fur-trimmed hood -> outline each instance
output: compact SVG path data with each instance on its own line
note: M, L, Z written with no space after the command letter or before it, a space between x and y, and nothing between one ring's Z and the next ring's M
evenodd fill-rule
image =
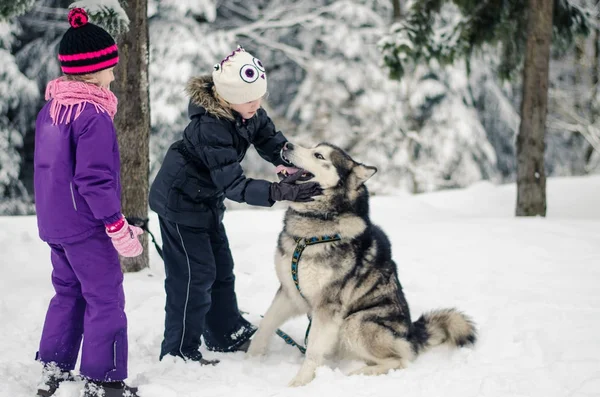
M190 117L200 113L208 112L216 117L230 120L234 120L235 118L232 112L223 106L213 94L213 87L214 85L212 76L208 75L203 76L193 77L187 82L186 91L190 98L190 102L188 110Z

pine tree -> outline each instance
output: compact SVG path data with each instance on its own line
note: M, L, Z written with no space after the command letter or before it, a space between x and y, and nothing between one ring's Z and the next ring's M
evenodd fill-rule
M92 22L102 27L114 37L117 37L128 32L130 22L127 14L121 5L118 0L80 0L71 4L68 8L77 8L77 7L85 9L89 16ZM122 2L127 4L127 0Z
M594 142L593 145L590 141L586 154L586 166L588 171L596 169L600 169L600 12L598 12L596 19L596 25L594 29L593 40L593 46L592 69L591 77L592 91L590 97L589 107L591 113L590 120L594 130L589 140Z
M11 51L14 44L15 34L19 31L20 27L14 18L27 12L33 6L34 0L12 0L0 2L0 164L0 214L27 214L33 212L32 200L20 178L22 160L19 152L23 145L23 136L28 124L27 111L22 112L22 109L30 108L35 102L37 98L36 87L19 69L15 58Z
M393 79L401 79L408 69L421 62L438 61L444 64L450 64L459 59L468 59L477 51L490 46L496 47L502 57L498 70L500 77L506 79L514 77L521 69L526 48L528 7L526 2L518 0L492 0L484 2L469 0L415 0L402 21L392 26L389 33L379 44L383 54L383 59ZM557 51L564 51L572 45L576 35L588 35L594 23L591 21L592 11L574 4L568 0L553 0L553 43ZM444 12L450 9L456 10L459 14Z
M448 65L459 59L466 59L468 69L474 53L487 47L495 47L502 53L498 73L502 79L512 78L521 69L526 53L528 63L525 67L521 112L521 126L517 141L518 163L517 167L519 192L517 206L517 215L545 215L545 184L544 161L545 125L547 106L547 91L550 36L547 41L548 48L542 48L547 42L536 35L540 32L554 33L554 46L557 51L563 51L571 46L576 35L588 35L591 24L590 17L591 13L567 0L547 0L530 4L520 1L493 0L485 2L478 2L470 0L415 0L405 20L395 25L388 37L381 41L384 63L388 66L391 78L400 79L417 63L435 61ZM540 10L536 7L543 5L542 9L551 13L539 19L550 24L543 28L537 23ZM445 18L444 11L448 8L458 9L458 18ZM537 150L528 150L524 145ZM542 92L538 91L541 83Z
M215 5L209 0L189 2L169 2L150 0L149 5L150 53L149 70L151 111L150 170L150 180L152 181L161 164L167 149L173 142L179 139L189 120L187 113L189 99L185 93L185 85L191 77L209 73L217 59L230 52L236 46L236 42L229 37L215 25L216 11ZM199 51L198 37L202 37L202 50Z
M33 212L32 201L19 177L20 176L22 159L19 152L23 146L24 132L31 121L29 109L35 105L38 95L37 86L21 72L11 51L16 35L20 29L18 23L0 21L0 214L7 215L28 214Z
M0 4L0 21L24 14L26 12L33 6L35 0L3 0Z

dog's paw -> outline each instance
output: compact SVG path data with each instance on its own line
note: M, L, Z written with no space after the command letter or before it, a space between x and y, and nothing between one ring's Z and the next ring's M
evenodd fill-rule
M259 343L258 341L254 340L253 339L246 353L247 356L252 357L257 357L264 356L266 353L267 349L267 345L263 343Z
M314 378L316 373L312 372L304 372L304 374L301 370L296 376L288 385L288 387L297 387L304 386L311 382Z
M379 367L371 366L366 366L353 371L347 374L350 376L355 376L359 375L370 376L378 375L382 374L378 368Z
M349 373L350 376L358 375L373 376L384 375L388 373L393 370L397 370L402 369L406 367L406 363L401 360L396 361L391 361L386 363L369 365L358 369Z

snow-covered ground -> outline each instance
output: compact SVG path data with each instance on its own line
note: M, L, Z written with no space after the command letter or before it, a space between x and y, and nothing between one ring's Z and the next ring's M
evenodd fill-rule
M497 186L481 182L467 189L415 196L403 195L372 198L371 218L385 230L393 243L393 254L414 318L424 311L440 307L458 307L473 317L479 326L479 340L475 347L454 350L440 346L418 357L409 368L378 377L348 376L343 374L361 365L357 362L332 362L318 371L316 379L306 387L294 389L285 387L301 365L302 355L274 335L268 357L263 361L246 359L242 353L221 354L205 353L206 358L218 357L222 362L214 368L175 360L157 361L162 336L164 299L162 262L151 246L151 268L125 277L130 344L130 384L139 385L143 397L242 396L246 397L323 395L332 396L440 396L449 397L488 396L534 397L600 396L600 183L600 176L548 180L548 218L514 218L515 185ZM34 360L47 304L53 293L50 281L49 248L37 238L35 217L0 217L0 397L28 397L34 395L41 368ZM225 221L237 267L237 291L241 308L251 313L248 318L257 325L278 286L271 259L283 216L282 210L238 210L228 212ZM301 341L307 321L303 317L283 325L284 330ZM78 397L82 384L77 382L61 386L56 397ZM152 213L152 227L158 231L156 219Z

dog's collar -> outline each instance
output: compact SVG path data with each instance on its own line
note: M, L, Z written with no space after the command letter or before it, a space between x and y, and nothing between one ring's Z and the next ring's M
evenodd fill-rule
M336 234L318 236L308 237L309 238L303 237L293 237L297 244L296 249L300 250L300 252L308 245L312 245L316 244L330 242L339 241L343 238L340 234L336 233ZM297 258L296 259L299 259L299 255Z
M303 217L305 217L322 220L332 220L336 217L339 216L339 212L312 213L314 212L301 212L296 210L292 208L289 209L293 212L293 213Z

